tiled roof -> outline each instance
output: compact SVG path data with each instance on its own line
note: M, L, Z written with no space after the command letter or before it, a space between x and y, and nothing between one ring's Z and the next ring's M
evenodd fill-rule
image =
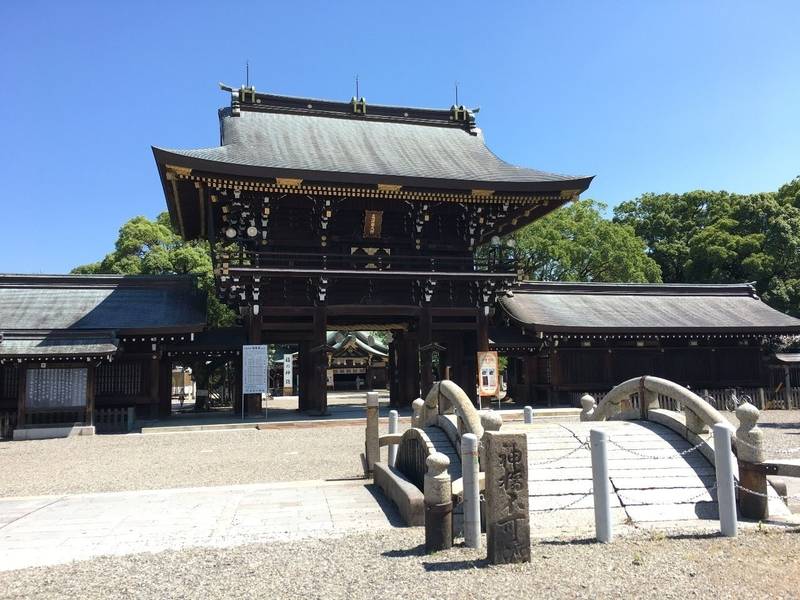
M535 331L555 333L559 332L604 333L617 332L692 333L800 333L800 320L773 309L761 301L750 284L720 285L564 283L523 283L513 289L513 296L501 298L500 304L512 320Z
M111 330L121 333L145 333L202 331L206 320L205 296L197 291L193 279L188 276L49 275L0 275L0 331Z

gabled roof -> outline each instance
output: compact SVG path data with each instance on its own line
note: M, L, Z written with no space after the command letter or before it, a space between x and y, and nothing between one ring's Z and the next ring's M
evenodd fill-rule
M388 357L388 347L372 335L364 331L329 331L327 334L327 344L333 348L332 352L334 356L345 354L348 350L352 349L359 353L369 354L383 358Z
M373 186L401 186L406 191L481 193L522 195L547 194L555 197L546 212L575 197L589 187L592 177L563 175L512 165L497 157L485 144L482 133L475 125L473 113L462 106L444 110L374 105L365 105L361 111L359 102L340 102L257 93L249 88L232 90L232 105L219 111L221 146L193 149L175 149L153 148L171 214L182 213L175 223L186 238L205 234L189 215L198 205L192 185L177 193L167 181L168 169L201 174L226 183L233 176L257 181L302 180L303 184ZM188 196L183 207L177 196Z
M720 333L754 333L777 334L800 333L800 320L773 309L761 301L751 284L714 285L662 284L625 284L529 282L514 287L512 296L502 298L499 303L511 320L536 332L553 333L571 332L590 333Z
M0 332L34 331L38 333L55 331L106 330L122 334L142 333L199 332L204 328L206 319L205 296L197 291L193 277L187 276L56 275L0 275Z

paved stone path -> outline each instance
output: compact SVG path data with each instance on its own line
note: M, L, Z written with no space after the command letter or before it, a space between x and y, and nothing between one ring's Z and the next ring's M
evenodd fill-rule
M718 525L715 469L697 450L681 457L680 452L692 447L683 437L669 429L655 423L639 421L610 421L601 423L545 423L529 425L510 425L508 429L524 429L528 435L529 463L529 503L532 533L536 537L594 531L591 458L588 447L579 448L581 443L588 439L590 428L601 427L607 431L610 439L625 450L610 443L608 449L609 473L613 489L611 502L614 527L660 528L676 527L716 530ZM770 503L771 515L789 515L788 511L775 494L775 501Z
M129 492L0 499L0 570L6 571L28 567L58 564L104 555L151 552L195 546L228 546L257 542L280 541L309 537L332 537L358 531L368 531L400 525L400 520L392 505L363 480L315 481Z

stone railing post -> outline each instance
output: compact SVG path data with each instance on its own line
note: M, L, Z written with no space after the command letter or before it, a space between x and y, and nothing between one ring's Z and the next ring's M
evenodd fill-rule
M740 423L736 431L736 444L740 486L738 499L741 515L746 518L758 520L765 520L769 517L768 498L749 493L744 489L763 494L767 494L768 486L766 469L764 465L766 458L764 443L764 432L756 425L761 412L754 406L745 402L736 408L736 415Z
M388 429L388 434L396 434L399 430L399 414L397 410L392 410L389 412ZM398 444L389 444L388 449L388 457L387 461L390 468L395 466L398 449Z
M479 452L481 465L485 465L485 431L499 432L502 426L502 417L499 413L489 410L481 413L480 419L484 432L484 437L479 440Z
M610 503L611 493L611 486L608 469L608 457L607 448L608 436L607 432L599 429L590 429L590 443L593 484L593 492L596 535L598 542L607 543L611 541L613 535Z
M533 423L534 413L533 408L530 406L525 406L523 410L524 410L524 423L527 424L531 424Z
M367 471L367 475L373 473L374 463L378 461L380 456L379 421L379 413L378 392L368 392L366 395L366 435L365 454Z
M726 537L736 537L738 527L735 494L735 487L733 469L733 457L731 449L731 435L733 428L728 422L721 422L714 425L713 429L714 435L714 449L718 504L721 534Z
M590 421L594 420L593 419L594 413L597 405L595 400L590 394L585 394L580 398L580 402L582 409L580 416L580 422Z
M708 427L704 421L688 406L684 404L684 409L685 421L687 429L694 434L699 435L708 433Z
M487 548L487 557L491 564L530 562L530 520L528 498L528 467L527 436L523 433L505 433L486 431L484 435L485 451L485 481Z
M423 400L420 398L416 398L412 403L412 427L419 428L423 428L423 414L425 405Z
M464 538L466 546L472 548L480 548L481 542L480 498L479 479L479 464L478 439L474 434L469 433L462 435L461 444L461 452L463 487Z
M435 452L428 456L426 460L427 471L424 478L425 528L425 549L427 553L452 548L452 484L448 469L450 462L448 457L441 453Z

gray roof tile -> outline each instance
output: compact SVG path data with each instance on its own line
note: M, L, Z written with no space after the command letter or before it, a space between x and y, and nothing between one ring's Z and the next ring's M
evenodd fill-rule
M551 332L651 332L656 333L719 332L734 333L738 332L791 333L800 332L800 320L773 309L759 299L751 285L682 285L559 283L524 283L513 289L513 296L501 299L500 304L513 320L536 331Z

